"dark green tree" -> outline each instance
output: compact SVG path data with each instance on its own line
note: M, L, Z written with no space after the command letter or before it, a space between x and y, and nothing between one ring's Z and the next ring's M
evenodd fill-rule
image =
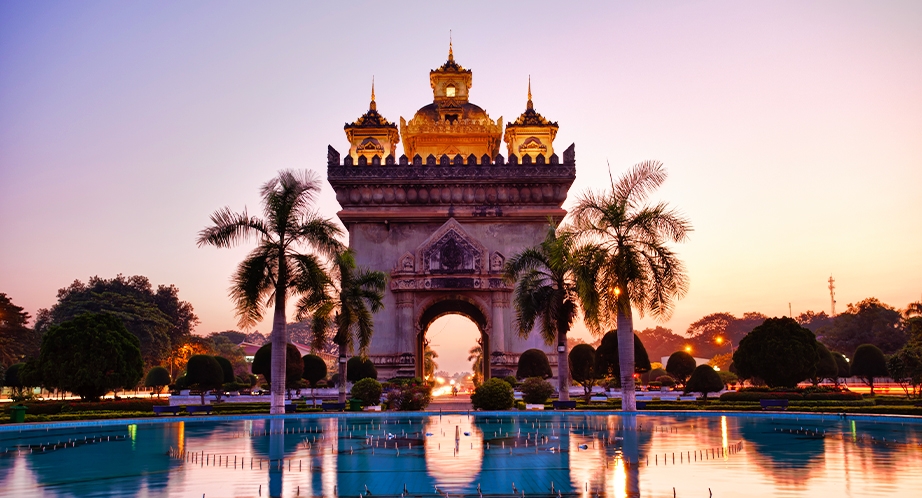
M818 358L818 362L816 368L816 372L813 378L813 383L815 387L826 378L838 382L839 367L830 351L821 343L816 341L816 350Z
M40 348L40 335L27 326L30 316L22 307L14 305L6 294L0 292L0 365L11 365L21 362L25 359L38 356Z
M199 232L198 246L211 245L221 248L230 248L255 238L259 244L237 267L230 293L235 305L241 328L248 328L261 320L268 305L275 306L270 343L276 345L267 372L279 381L271 384L270 414L284 414L284 401L289 370L286 365L287 354L282 350L289 340L286 330L286 303L289 295L300 294L307 296L323 295L329 279L317 255L331 256L342 250L343 245L337 238L343 231L331 220L322 218L314 213L314 203L323 183L314 172L282 170L277 177L263 184L261 191L264 218L250 216L245 210L241 213L234 213L227 207L212 214L212 225ZM301 370L299 353L295 379L300 381ZM301 253L303 247L308 248L315 253Z
M614 331L610 331L603 336L600 344L595 353L596 362L595 371L600 378L611 378L620 384L620 363L619 359L618 334ZM638 334L634 334L634 357L635 373L645 373L650 371L651 365L646 349Z
M840 351L855 351L860 344L874 344L886 354L891 354L895 352L907 342L909 335L905 329L905 323L899 311L875 298L868 298L856 304L849 304L845 312L837 315L833 320L832 324L818 329L817 334L830 349Z
M234 373L234 369L230 361L226 358L222 356L215 355L214 357L221 367L223 372L223 383L232 383L236 381L236 378Z
M851 375L861 378L870 386L871 394L874 394L874 379L878 377L884 377L888 376L886 358L880 348L872 344L864 344L857 347L850 364L850 371Z
M768 319L740 341L739 347L733 357L733 362L741 379L758 377L771 387L795 387L799 382L815 377L818 359L815 337L812 332L802 327L793 319L786 317Z
M348 382L356 383L361 380L366 378L377 379L377 371L373 362L369 359L357 356L348 359L348 364L346 369Z
M837 375L834 379L835 384L838 389L840 383L840 379L850 377L850 370L849 363L846 358L842 353L836 352L831 352L832 357L836 363L837 369Z
M185 375L188 386L196 388L200 391L201 401L201 405L205 404L204 398L207 391L220 389L224 380L224 371L217 359L213 356L209 355L194 355L188 361Z
M695 392L702 392L705 403L707 400L708 393L719 392L724 388L724 383L717 372L710 365L700 365L695 368L691 376L688 380L684 388L684 393Z
M694 371L697 365L695 359L689 354L683 351L676 351L670 356L665 367L667 373L671 375L679 384L684 384L689 377Z
M373 314L383 309L383 301L386 287L387 275L380 271L373 271L358 267L352 250L346 250L335 255L332 267L332 276L326 282L322 292L305 292L315 285L312 281L304 281L300 287L305 291L297 306L299 321L310 316L314 338L313 347L318 350L322 350L330 332L334 332L332 342L338 346L339 360L339 374L349 379L351 374L347 374L349 364L342 361L353 348L357 340L360 356L366 356L374 331ZM345 402L345 383L340 383L339 400Z
M520 355L515 376L518 380L534 377L538 377L543 379L547 379L554 376L550 366L548 358L545 352L534 348L527 350Z
M313 354L309 354L302 357L303 370L302 373L302 378L307 381L312 391L312 399L314 399L313 394L320 380L325 379L328 372L328 369L325 361L319 356Z
M596 351L591 345L583 343L573 347L569 354L569 362L571 377L575 382L581 385L584 389L585 402L589 402L592 389L599 376L596 371Z
M916 394L917 390L922 382L922 343L915 341L911 341L893 355L887 359L887 368L891 378L900 384L908 396Z
M554 391L553 386L545 380L539 377L533 377L525 379L520 386L523 396L523 402L530 404L544 404Z
M25 363L15 363L5 370L3 385L11 389L14 397L22 397L24 388L26 387L23 383L19 375L21 370L25 365Z
M36 367L46 388L54 388L78 394L83 400L96 400L111 390L135 388L144 374L139 340L128 331L119 317L106 313L85 313L74 318L49 327L43 337L40 355Z
M303 372L303 364L301 354L297 347L287 342L286 347L286 357L285 361L286 373L285 377L287 384L285 389L298 389ZM258 375L262 375L270 385L270 390L273 383L272 365L273 357L272 353L273 347L270 341L261 347L255 354L251 369L252 373Z
M582 249L575 244L573 235L565 233L557 234L556 226L552 223L549 227L545 240L539 245L512 256L507 262L505 270L506 279L515 283L513 303L516 315L517 332L523 338L527 338L536 325L546 345L556 344L558 354L558 392L560 401L569 401L569 374L567 350L567 336L582 302L584 309L598 301L591 264L587 264L593 253ZM524 375L528 377L539 375Z
M145 387L153 388L158 397L164 388L173 382L167 369L161 366L155 366L149 370L144 383Z

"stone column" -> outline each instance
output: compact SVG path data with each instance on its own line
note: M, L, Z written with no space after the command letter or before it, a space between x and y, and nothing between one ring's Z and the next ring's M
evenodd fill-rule
M410 353L415 355L415 350L416 328L413 322L413 309L414 297L412 292L396 292L395 295L397 311L397 354Z
M503 292L493 292L492 297L492 328L491 347L492 351L484 353L488 355L494 351L506 352L505 327L505 320L509 305L509 297L507 293Z

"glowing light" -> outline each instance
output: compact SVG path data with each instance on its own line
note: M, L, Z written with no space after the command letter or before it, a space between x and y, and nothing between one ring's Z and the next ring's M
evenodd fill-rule
M721 416L721 428L722 448L729 448L728 434L727 421L727 416ZM724 453L724 458L727 459L727 455L728 454Z
M686 345L684 349L686 351L684 352L690 353L692 351L692 347L690 345Z
M716 340L717 344L719 345L723 343L724 339L721 337L717 337Z
M714 371L719 372L721 370L719 366L715 366L713 367Z
M621 455L618 455L615 460L613 465L614 469L612 487L614 497L619 498L627 498L628 495L627 490L627 476L624 465L624 462Z

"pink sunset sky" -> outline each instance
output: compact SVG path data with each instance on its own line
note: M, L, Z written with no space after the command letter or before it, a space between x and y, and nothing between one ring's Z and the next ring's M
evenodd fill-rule
M427 72L445 62L450 28L457 62L474 71L471 101L508 122L525 109L526 85L531 75L536 110L560 125L557 148L576 142L577 177L565 207L583 190L609 184L607 163L615 175L645 159L662 160L671 175L657 196L682 210L695 226L690 241L677 247L688 268L692 288L665 326L683 333L690 323L709 313L759 311L771 316L830 309L828 276L836 277L838 309L872 295L900 309L922 297L922 194L922 2L522 2L405 3L49 2L2 2L0 9L0 291L31 313L54 304L56 291L76 279L142 274L156 284L176 284L201 319L198 334L237 328L232 305L226 294L230 275L249 247L229 250L196 247L196 235L219 207L259 209L258 187L282 168L310 168L325 176L327 143L344 152L348 147L342 126L367 110L371 78L375 78L378 110L393 122L432 101ZM471 323L450 317L436 340L442 367L450 371L469 369L461 354L474 343ZM326 183L318 209L333 218L340 206ZM648 318L634 322L637 330L659 323Z

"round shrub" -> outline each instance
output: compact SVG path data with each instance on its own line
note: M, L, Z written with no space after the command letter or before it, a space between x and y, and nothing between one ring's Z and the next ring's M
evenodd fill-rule
M618 380L620 387L620 362L618 349L619 345L617 331L610 331L604 335L597 350L595 352L595 373L600 377L610 377ZM635 373L642 373L649 372L651 368L651 363L647 352L639 336L634 333L634 369Z
M539 377L545 379L552 377L553 375L546 353L538 349L529 349L522 353L519 359L516 375L516 379L523 379L533 377Z
M514 395L512 387L502 379L492 378L476 387L471 397L472 408L484 410L505 410L511 408L514 403Z
M231 363L227 358L220 356L215 355L215 358L221 367L223 372L223 383L231 383L236 382L233 367Z
M366 378L375 379L376 381L378 374L373 362L367 358L364 359L358 356L354 356L348 360L346 367L346 373L347 381L354 383Z
M165 386L169 385L171 382L169 371L165 368L161 366L154 366L148 373L145 379L145 387L153 388L159 397L159 395Z
M691 355L683 351L677 351L672 354L667 361L666 370L677 382L684 383L696 368L696 361Z
M514 390L519 384L516 377L511 375L503 376L503 380L509 384Z
M718 392L723 389L724 384L717 372L710 365L701 365L696 367L685 386L684 393L695 392L699 392L703 394L706 401L708 393Z
M757 377L763 380L769 387L784 387L793 388L800 382L814 377L818 360L815 336L811 331L803 327L791 318L783 317L766 319L763 324L756 327L747 335L741 339L733 358L734 365L740 378L749 379Z
M874 394L874 377L887 377L888 373L885 356L877 346L870 344L864 344L859 346L856 350L850 365L850 371L851 375L861 378L871 387L871 394Z
M321 380L325 379L328 372L327 366L324 360L318 356L313 354L309 354L302 357L303 369L302 378L305 379L312 388L318 387Z
M656 382L658 382L661 386L670 387L674 387L676 384L675 379L668 375L663 375L656 378Z
M387 392L387 402L389 408L401 411L413 411L425 409L431 401L431 387L419 378L401 379L398 381L392 380L393 387Z
M370 406L379 404L380 402L382 391L382 385L376 379L366 378L359 381L354 384L351 391L352 397L361 401L362 401L362 406Z
M301 358L300 351L292 343L287 343L286 348L286 387L291 388L297 387L300 382L303 371L303 364ZM251 368L252 374L263 375L267 382L271 384L271 376L272 346L270 341L261 347L255 354Z
M523 402L530 404L544 404L554 391L553 387L550 383L543 379L538 377L527 378L519 387L523 394Z

